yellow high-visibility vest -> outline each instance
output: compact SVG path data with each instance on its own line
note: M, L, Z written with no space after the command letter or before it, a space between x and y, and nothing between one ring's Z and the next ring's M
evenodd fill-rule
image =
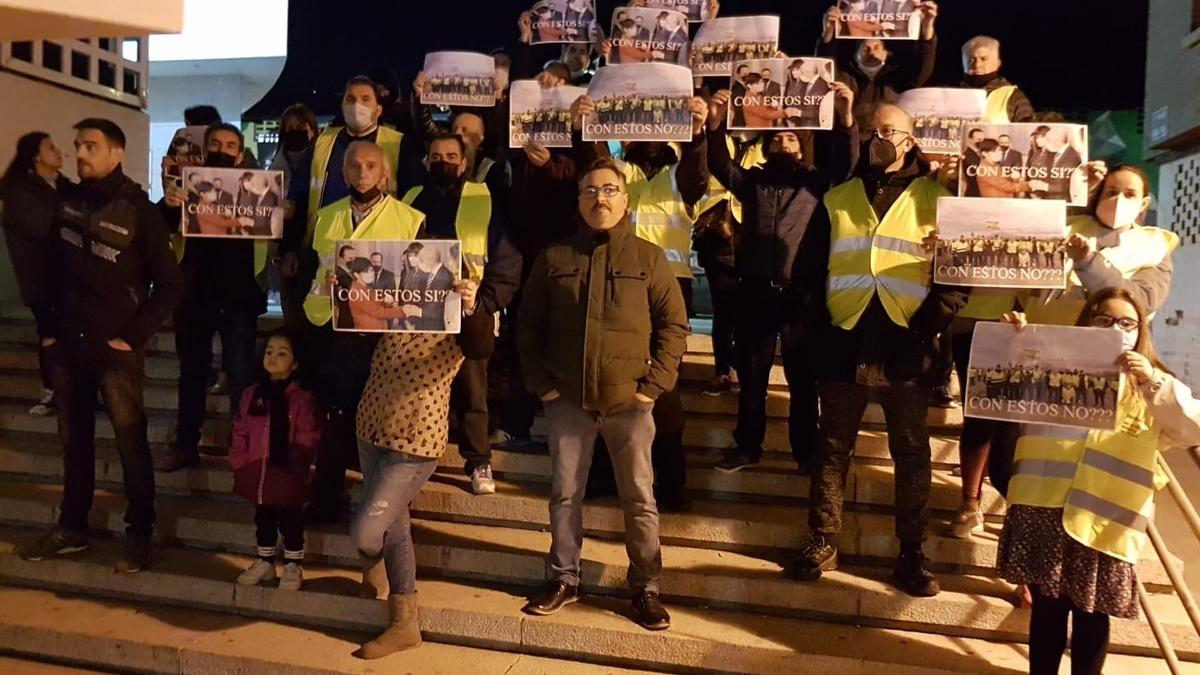
M899 326L907 327L910 319L927 295L931 284L931 257L922 247L923 240L935 227L937 198L950 193L932 179L925 177L913 180L880 221L868 199L862 180L854 178L830 190L823 199L831 220L831 238L826 300L833 324L847 330L854 328L874 296L878 295L890 319Z
M985 106L984 122L996 124L1006 124L1010 122L1008 114L1008 105L1017 88L1015 85L1006 85L997 88L987 94Z
M630 220L638 237L662 248L676 278L693 278L691 267L693 216L685 203L677 185L676 172L679 164L674 164L648 179L643 171L633 163L621 161L620 165L626 179L629 201Z
M1159 434L1145 410L1145 403L1138 394L1123 398L1117 414L1122 421L1117 431L1090 430L1085 439L1056 437L1056 431L1065 431L1064 436L1071 434L1071 430L1058 430L1049 427L1039 428L1039 435L1023 435L1018 441L1014 457L1013 474L1007 497L1009 504L1063 509L1063 526L1068 535L1083 545L1134 565L1146 540L1147 525L1152 517L1154 492L1167 482L1157 463Z
M1120 245L1100 250L1098 254L1108 260L1121 274L1123 278L1128 279L1141 270L1157 266L1170 256L1179 245L1179 238L1176 234L1159 228L1134 225L1121 234ZM1021 302L1028 321L1032 323L1060 325L1074 325L1086 302L1086 293L1076 273L1071 272L1065 290L1046 290L1021 294ZM1109 229L1089 214L1068 218L1069 230L1086 238L1095 246L1098 237ZM1158 308L1145 308L1152 314Z
M328 167L334 144L343 127L339 126L331 126L324 129L315 141L311 172L308 208L308 224L310 234L316 221L316 214L320 207L327 179ZM387 192L395 196L397 189L397 176L400 148L404 134L388 126L380 125L377 130L375 143L383 150L388 176Z
M715 175L710 175L708 191L697 206L696 213L701 215L723 201L729 201L732 217L739 223L743 222L742 203L728 191ZM750 169L764 164L766 160L762 142L760 138L750 145L738 164L744 169ZM732 137L726 134L725 139L731 157L736 157L736 147Z
M478 282L482 280L488 252L488 234L492 211L491 193L485 183L464 182L455 222L456 234L462 245L462 258L469 278ZM403 197L404 204L412 205L423 190L422 186L417 186L410 189Z
M423 213L385 194L382 199L359 224L357 228L353 225L351 199L346 197L319 210L311 245L319 260L319 268L314 278L313 287L304 302L305 313L311 323L318 326L327 323L332 318L332 302L325 281L333 268L338 242L348 240L383 240L402 241L416 239L426 218ZM325 292L317 293L318 288Z

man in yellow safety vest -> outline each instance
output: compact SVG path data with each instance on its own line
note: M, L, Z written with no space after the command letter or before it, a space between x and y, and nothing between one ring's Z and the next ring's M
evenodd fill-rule
M961 86L982 89L988 93L984 121L991 123L1021 123L1034 121L1034 108L1026 95L1018 88L1001 75L1000 41L992 37L981 35L968 40L962 47L962 56L964 76Z

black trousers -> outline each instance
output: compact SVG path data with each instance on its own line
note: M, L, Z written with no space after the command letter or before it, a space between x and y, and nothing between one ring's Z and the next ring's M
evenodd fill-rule
M370 373L370 365L378 339L378 335L333 332L329 330L323 330L310 337L310 342L318 351L310 349L307 353L323 354L324 358L317 366L317 394L328 415L328 422L318 447L312 491L312 508L316 511L341 508L349 501L345 478L346 470L357 462L356 416L358 403Z
M122 466L125 492L128 503L125 518L128 533L143 536L151 535L155 518L155 479L147 436L147 422L143 403L144 355L141 351L122 352L113 349L103 342L61 340L47 350L52 380L57 397L58 431L63 448L64 488L59 524L64 529L80 533L88 532L88 516L93 503L95 484L95 411L97 390L101 394L105 408L114 429L117 448Z
M50 319L50 309L48 305L43 303L29 306L34 316L36 330L39 340L46 335L47 329ZM39 346L39 371L44 389L53 389L48 350Z
M735 361L735 328L737 321L738 293L738 280L734 268L722 265L705 266L705 274L709 287L713 312L712 329L712 338L716 375L729 375Z
M785 375L790 393L789 414L789 440L793 456L800 466L807 466L815 453L818 442L818 403L816 382L812 367L813 348L806 334L801 302L793 291L759 282L743 281L738 290L738 321L736 331L737 366L740 388L738 400L738 419L734 437L738 451L760 459L767 425L766 403L770 372L773 365L777 343L781 342Z
M459 451L466 461L465 470L468 474L479 465L491 464L491 451L489 437L487 358L465 360L454 380L451 389L451 410L457 424L457 439Z
M279 537L282 536L284 546L285 558L290 561L297 561L303 558L304 542L303 507L299 505L256 505L255 515L256 533L256 541L259 557L269 561L274 559Z
M179 308L174 314L175 342L180 364L180 376L178 386L177 446L184 452L194 453L198 447L207 410L207 388L212 365L212 339L215 333L220 335L222 350L222 369L226 374L232 410L236 410L244 388L250 385L256 371L254 363L258 313L253 310L224 310L214 306L198 304Z
M1030 675L1056 675L1067 643L1067 623L1070 616L1072 627L1070 642L1072 675L1101 675L1106 658L1110 633L1110 622L1107 614L1085 612L1074 606L1068 598L1063 597L1053 598L1042 595L1037 586L1031 586L1031 592L1033 601L1030 622Z

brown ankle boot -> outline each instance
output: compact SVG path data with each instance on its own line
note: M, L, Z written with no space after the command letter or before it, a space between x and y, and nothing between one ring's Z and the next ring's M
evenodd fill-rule
M360 554L360 560L362 572L362 579L359 597L375 599L384 599L388 597L389 591L389 584L384 563L381 557L369 558Z
M389 595L387 599L390 617L389 625L380 635L373 640L361 646L355 656L368 660L378 659L396 652L420 646L422 640L419 626L417 598L415 594Z

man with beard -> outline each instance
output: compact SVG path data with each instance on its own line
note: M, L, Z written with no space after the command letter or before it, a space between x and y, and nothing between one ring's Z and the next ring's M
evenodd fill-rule
M736 367L741 385L738 407L738 425L734 432L736 446L717 463L716 470L730 474L759 464L766 427L766 404L768 381L778 341L782 341L784 367L790 395L789 435L793 456L802 471L809 467L817 429L817 390L811 366L812 342L804 318L823 291L823 267L819 265L825 238L816 235L825 212L819 201L829 187L846 179L858 159L858 132L852 116L853 92L848 86L835 82L835 130L819 136L821 165L818 169L805 159L796 131L778 131L766 143L766 165L746 170L733 162L722 134L731 92L726 90L715 93L709 115L708 163L711 174L741 202L743 218L736 233L735 261L738 275L738 314L735 332Z
M459 239L462 244L462 276L480 283L475 309L464 318L462 331L476 335L488 345L495 328L494 317L510 303L520 282L522 267L522 256L507 238L503 202L495 203L486 185L467 180L467 149L462 137L452 134L440 134L431 141L427 158L428 171L422 185L413 188L404 195L403 201L425 214L427 219L422 239ZM458 420L458 448L466 462L464 470L471 478L472 492L482 495L494 493L488 423L487 366L491 348L484 357L466 359L456 377L452 397L452 408Z
M926 416L939 374L934 338L948 328L956 313L966 305L970 289L931 284L931 259L922 242L932 234L938 198L950 193L929 175L930 165L915 145L913 119L898 107L884 103L873 114L872 133L862 151L854 178L829 190L823 199L830 219L825 259L816 262L815 269L828 271L823 302L812 308L819 318L818 381L821 438L810 485L808 518L810 531L802 546L793 573L802 580L814 580L838 566L835 539L841 529L843 493L852 453L869 398L877 399L884 411L891 457L895 466L896 533L901 548L892 577L897 587L911 595L925 598L939 593L938 581L927 570L922 548L926 532L931 474L931 448Z
M904 91L925 86L934 72L937 43L935 26L938 13L938 4L932 0L923 0L915 10L921 14L921 32L918 40L902 44L893 43L894 47L889 49L882 40L871 38L860 41L835 39L836 26L842 15L836 4L825 13L824 30L815 55L836 60L836 78L850 86L855 94L855 119L860 128L867 124L876 106L883 102L894 103Z
M1001 74L1000 42L994 38L980 35L969 40L962 46L962 60L964 76L961 86L982 89L987 92L987 102L985 110L984 121L992 123L1022 123L1034 121L1035 111L1027 96L1017 87L1005 79Z

